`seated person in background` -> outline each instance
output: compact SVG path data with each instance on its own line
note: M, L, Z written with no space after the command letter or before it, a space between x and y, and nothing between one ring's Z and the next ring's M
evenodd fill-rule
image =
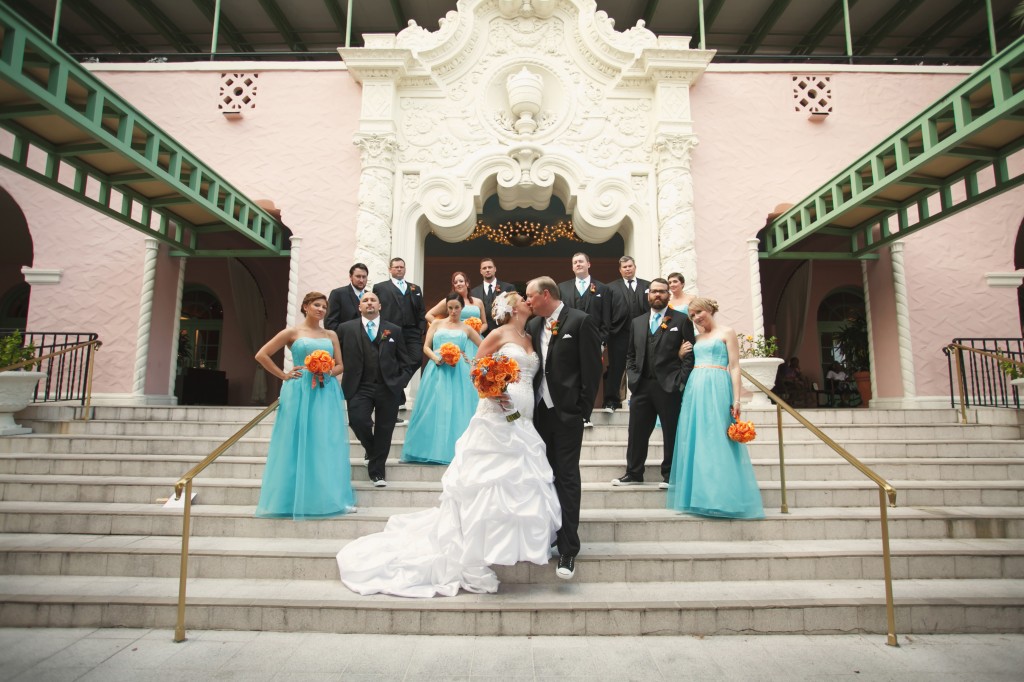
M783 376L782 389L789 396L788 400L790 404L798 408L814 406L812 401L813 391L810 379L802 374L798 357L791 357L789 361Z
M829 394L829 406L833 405L835 396L839 396L840 400L840 404L848 404L850 388L846 374L838 362L833 362L830 366L825 378L826 382L826 389Z

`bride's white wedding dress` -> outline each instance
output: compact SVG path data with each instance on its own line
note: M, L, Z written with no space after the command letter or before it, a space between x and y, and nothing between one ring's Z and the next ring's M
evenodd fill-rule
M467 429L456 443L454 458L443 477L439 507L391 517L383 531L351 541L336 555L343 584L361 594L385 593L409 597L454 596L460 588L473 592L494 593L500 581L488 565L511 565L523 560L546 566L549 560L549 550L561 522L561 512L543 442L533 426L534 393L532 385L539 363L536 353L527 353L517 344L505 344L499 351L520 363L521 380L507 389L521 418L509 423L496 401L482 399Z

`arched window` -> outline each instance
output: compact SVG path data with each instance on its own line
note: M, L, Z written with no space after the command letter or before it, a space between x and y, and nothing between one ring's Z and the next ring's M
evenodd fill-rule
M24 281L9 289L0 299L0 329L14 329L25 330L26 328L29 305L30 291L30 285Z
M219 363L223 317L223 308L219 300L213 292L204 286L186 284L183 293L180 323L178 359L179 368L194 367L198 368L217 369Z
M824 298L819 306L816 319L820 350L820 359L823 377L833 361L842 363L843 359L834 340L834 333L842 329L849 319L865 315L864 299L861 290L853 288L844 288L834 291Z

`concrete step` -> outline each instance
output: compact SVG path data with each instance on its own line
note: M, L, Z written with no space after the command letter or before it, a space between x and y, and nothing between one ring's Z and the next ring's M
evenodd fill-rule
M588 542L717 542L791 540L856 540L881 538L878 508L791 508L785 515L776 508L766 508L766 519L751 521L703 518L663 509L582 509L580 535ZM0 501L0 533L17 533L178 536L182 530L182 511L157 504L42 502ZM390 515L414 511L416 507L389 508L360 506L356 512L332 519L298 521L254 518L255 505L205 505L198 496L192 510L192 537L330 538L349 539L382 530ZM890 537L925 539L1024 539L1024 509L1017 507L944 507L928 508L898 507L888 509Z
M48 474L67 475L179 477L204 458L198 455L166 455L58 454L47 456L28 453L0 453L0 474ZM1024 479L1024 458L946 458L866 458L861 461L884 478L897 480L988 480ZM830 461L824 458L786 459L786 480L862 480L864 475L836 455ZM262 456L241 456L223 455L206 470L205 475L216 478L261 479L266 458ZM447 468L443 466L395 463L389 461L387 471L389 481L439 481ZM581 460L581 475L584 482L607 483L625 472L625 458L606 460ZM752 459L758 480L778 480L780 476L777 458ZM645 475L646 483L660 482L660 450L652 448ZM355 456L351 459L352 479L358 481L368 480L364 459Z
M857 580L882 578L881 547L878 540L815 541L655 542L584 543L579 560L581 582L701 582L723 580ZM113 575L129 577L176 577L179 573L180 540L172 537L85 535L0 534L0 575ZM190 578L225 578L331 580L339 577L335 556L347 540L322 539L212 538L198 536L190 541ZM1024 579L1024 540L990 539L960 540L897 539L890 543L894 579ZM549 567L524 563L495 567L502 584L556 583L558 579Z
M0 439L0 453L65 454L104 454L193 455L205 456L218 447L225 439L216 437L132 436L127 437L86 435L33 434L22 436L10 436ZM1024 441L991 439L950 441L935 439L914 440L843 440L838 442L857 458L912 457L1024 457ZM585 460L625 458L626 440L600 441L585 435L580 457ZM835 453L820 441L806 437L802 439L784 441L786 457L803 458L819 457L836 458ZM234 445L229 452L235 456L266 456L269 439L247 437ZM763 436L748 445L752 458L778 457L778 442ZM393 440L389 458L396 462L400 459L403 441ZM362 449L356 440L350 440L350 449L354 457L362 453Z
M469 635L588 635L810 633L886 632L883 585L879 580L612 583L504 584L497 595L460 594L455 597L417 600L378 595L363 598L348 591L339 581L212 579L195 578L189 581L186 627L196 629ZM0 592L0 623L13 627L131 627L170 628L175 623L178 582L175 578L68 576L4 576ZM1020 632L1024 627L1024 580L920 580L914 579L895 582L897 632L904 634L951 632Z
M176 480L149 477L0 474L0 498L9 501L145 503L167 498ZM898 491L898 503L909 506L1015 506L1024 503L1024 480L981 481L895 481L889 481ZM787 498L790 505L801 507L874 507L878 502L878 487L865 479L845 481L787 481ZM441 492L441 483L432 481L393 481L385 488L376 488L367 482L355 481L353 486L358 504L364 506L407 507L428 507L436 504ZM584 483L581 507L604 509L662 508L666 503L666 492L654 484L619 487L606 483ZM193 487L207 504L255 505L258 500L261 481L254 479L197 478ZM776 481L761 481L760 485L765 506L781 505L780 483Z

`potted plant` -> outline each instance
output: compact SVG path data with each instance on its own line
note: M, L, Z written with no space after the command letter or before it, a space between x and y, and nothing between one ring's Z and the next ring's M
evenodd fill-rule
M32 400L33 391L39 380L46 376L45 372L31 371L32 367L39 363L30 363L22 367L0 372L0 435L15 435L31 433L31 429L22 427L14 422L14 413L24 409ZM0 370L35 358L35 347L31 344L25 346L20 332L16 331L6 336L0 337Z
M763 334L752 335L746 334L739 334L740 367L762 384L770 388L774 384L778 366L782 364L783 360L774 356L778 349L777 337L773 336L767 337ZM743 387L753 394L749 407L769 407L771 403L763 392L743 377Z
M1016 386L1024 385L1024 366L1008 360L1003 360L998 363L1000 370L1004 372L1010 380L1010 384ZM997 353L1008 355L1008 351L998 348Z
M843 327L833 335L833 339L842 357L842 363L847 374L855 381L861 397L862 404L867 405L872 397L869 372L870 366L870 360L867 321L863 314L857 314L847 319Z

